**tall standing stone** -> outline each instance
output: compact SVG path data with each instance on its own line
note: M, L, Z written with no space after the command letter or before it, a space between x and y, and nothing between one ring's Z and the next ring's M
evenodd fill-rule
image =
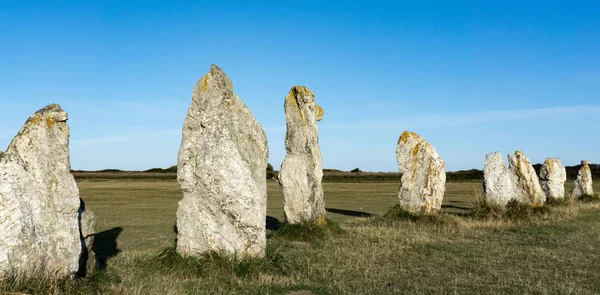
M441 209L445 188L446 174L444 161L438 154L433 146L415 132L404 131L398 141L396 155L401 175L401 185L399 189L399 201L402 208L414 214L431 214L435 213Z
M484 166L484 199L486 206L505 207L509 201L522 195L521 191L518 186L518 181L517 177L507 166L500 152L495 152L486 155Z
M178 157L178 181L183 193L177 212L177 251L184 256L196 256L209 251L228 253L239 258L263 256L266 244L266 170L268 158L268 149L266 135L250 110L234 92L232 82L220 68L213 64L207 75L200 79L193 90L191 105L184 123L182 142Z
M323 118L323 109L316 104L315 97L311 90L303 86L294 86L286 96L284 105L287 129L285 143L287 154L283 162L278 176L280 188L283 196L284 212L288 223L314 222L325 215L325 207L323 198L322 179L323 174L321 153L318 143L318 129L316 123Z
M548 198L559 199L564 198L565 194L564 189L564 184L566 180L566 170L559 158L547 158L543 164L540 169L540 173L541 185L542 189Z
M589 166L590 162L585 160L581 162L582 166L579 171L577 176L574 182L574 188L571 194L571 198L580 198L584 196L591 196L595 193L593 192L592 179L592 175L591 170Z
M93 233L93 221L81 216L89 214L81 205L77 185L70 171L69 148L69 128L67 124L68 114L55 104L51 104L41 109L28 118L23 127L12 141L5 153L0 153L0 273L15 273L25 275L35 275L41 273L52 276L62 277L84 275L93 265L91 246L87 248L86 242ZM88 237L82 237L82 227Z
M517 177L517 182L521 192L516 198L518 201L535 206L542 206L546 201L546 196L541 187L538 176L529 159L520 151L516 151L513 155L509 155L509 168Z

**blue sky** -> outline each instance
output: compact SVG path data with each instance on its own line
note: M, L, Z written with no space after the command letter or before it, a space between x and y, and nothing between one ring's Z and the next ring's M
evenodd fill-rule
M417 132L435 146L450 171L482 167L486 153L497 151L507 154L520 149L536 163L548 157L560 157L566 165L578 164L582 158L600 162L600 3L590 1L188 1L0 1L0 149L4 150L30 114L49 103L59 103L70 115L72 168L91 170L110 168L137 170L176 165L183 121L191 100L192 88L214 62L232 78L236 92L248 105L269 136L270 161L278 169L284 157L285 116L283 110L284 97L292 85L305 85L312 89L326 114L319 128L324 167L348 170L358 167L367 171L398 171L395 153L398 136L406 129Z

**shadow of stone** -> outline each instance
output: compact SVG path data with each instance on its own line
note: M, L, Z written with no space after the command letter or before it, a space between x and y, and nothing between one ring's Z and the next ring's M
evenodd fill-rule
M271 216L267 216L266 219L266 229L269 230L273 230L275 231L280 229L282 225L280 221L278 219Z
M469 211L472 209L470 207L466 207L453 205L442 205L441 208L444 209L455 209Z
M472 213L472 208L468 207L459 206L451 205L442 205L441 208L443 213L446 214L462 217L467 217L471 215ZM460 210L462 212L455 212L457 211L456 210ZM449 211L453 209L455 210L455 211Z
M326 208L326 211L330 213L334 213L348 216L366 218L375 216L376 214L360 211L348 210L332 208Z
M79 267L75 277L79 278L84 277L93 269L88 268L94 264L93 260L95 257L88 252L88 248L86 244L86 240L93 242L95 234L90 234L89 236L85 236L83 226L86 226L82 222L82 214L86 211L86 207L84 201L80 197L80 206L77 211L78 213L77 218L80 243L82 250L78 261Z
M117 227L98 233L95 236L93 250L96 256L96 265L98 270L104 270L106 267L108 259L115 256L121 252L117 247L117 238L122 231L123 231L123 227Z

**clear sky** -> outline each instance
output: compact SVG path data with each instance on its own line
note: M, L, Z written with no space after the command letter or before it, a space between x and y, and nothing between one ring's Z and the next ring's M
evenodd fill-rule
M0 147L3 151L31 113L50 103L58 103L70 114L72 168L91 170L110 168L137 170L176 165L184 117L191 102L192 88L214 62L232 78L235 92L245 101L265 130L269 140L270 162L278 169L284 157L285 118L283 100L292 85L304 85L312 89L326 114L318 126L324 167L348 170L358 167L365 171L398 171L395 153L398 136L407 129L423 135L444 159L448 170L482 168L486 153L497 151L507 154L520 149L536 163L548 157L560 157L566 165L578 164L582 158L600 162L600 1L180 1L5 1L0 1Z

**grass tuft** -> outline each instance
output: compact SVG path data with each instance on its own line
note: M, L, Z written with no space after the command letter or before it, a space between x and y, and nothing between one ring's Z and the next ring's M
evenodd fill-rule
M547 206L532 206L528 204L524 204L516 200L512 200L507 203L506 210L504 216L510 219L517 220L525 220L529 219L533 217L546 215L551 213L553 211Z
M592 195L587 194L582 196L577 200L583 203L593 203L600 202L600 194L596 194Z
M568 207L573 205L573 203L571 199L566 197L560 198L556 198L548 197L545 205L551 206L554 207Z
M476 201L472 210L471 216L477 219L505 219L518 221L520 220L527 221L533 218L542 217L548 217L552 212L551 207L569 207L571 203L567 200L558 200L554 199L546 206L530 206L532 205L522 203L516 200L512 200L508 202L505 208L498 206L491 206L479 200Z
M332 235L339 235L344 233L338 223L329 219L320 218L315 222L304 222L297 224L285 224L278 230L273 233L271 237L274 238L280 238L294 241L311 242L321 241Z
M120 279L115 275L110 275L103 271L98 271L84 278L79 278L75 279L69 278L57 278L41 274L29 275L11 274L0 280L0 294L100 294L107 289L110 284L118 283Z
M287 274L291 269L277 247L268 244L265 253L265 257L259 258L245 258L239 259L232 255L214 252L208 252L198 257L189 256L185 257L179 254L174 247L165 248L153 256L143 258L137 262L141 267L151 272L162 273L166 272L175 273L184 277L224 277L222 278L233 277L242 278L254 275L263 274Z

